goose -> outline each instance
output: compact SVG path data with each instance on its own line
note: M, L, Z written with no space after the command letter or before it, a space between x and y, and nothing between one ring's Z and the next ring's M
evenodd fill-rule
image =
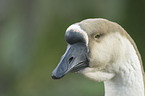
M104 82L105 92L105 96L144 96L144 72L141 57L139 52L135 43L128 33L118 24L102 18L94 18L92 19L87 19L77 23L73 24L67 28L66 32L65 33L65 39L67 43L67 48L65 53L61 58L60 62L59 63L52 73L52 78L55 79L59 79L61 78L69 72L73 72L81 74L90 79L99 82Z

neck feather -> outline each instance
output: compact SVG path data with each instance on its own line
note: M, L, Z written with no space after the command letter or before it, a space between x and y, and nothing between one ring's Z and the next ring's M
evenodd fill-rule
M143 76L141 67L141 63L139 58L140 58L137 54L137 52L133 45L132 45L128 39L125 39L125 44L124 44L126 48L125 51L126 49L124 56L122 56L122 58L118 63L118 68L116 72L116 76L112 79L104 82L105 88L105 96L144 96L144 87Z

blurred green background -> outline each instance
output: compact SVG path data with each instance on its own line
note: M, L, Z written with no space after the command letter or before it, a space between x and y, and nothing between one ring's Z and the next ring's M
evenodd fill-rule
M65 31L68 26L72 24L88 18L96 18L101 17L118 23L124 27L132 37L135 41L142 56L142 58L145 58L145 36L145 0L0 0L0 54L0 96L104 96L104 90L103 83L99 83L89 80L78 74L71 73L67 75L63 78L59 80L51 80L51 73L58 63L62 55L65 51L66 47L64 36ZM145 59L142 60L145 62Z

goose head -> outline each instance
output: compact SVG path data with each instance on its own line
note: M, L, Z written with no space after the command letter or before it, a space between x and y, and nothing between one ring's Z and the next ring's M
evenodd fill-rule
M112 89L116 90L115 86L120 84L120 86L127 85L131 81L133 76L136 76L136 78L140 78L138 82L141 82L142 85L138 85L144 90L143 79L143 73L142 64L141 60L140 55L134 42L130 36L128 34L119 24L109 21L105 19L98 18L96 19L87 19L82 21L78 23L73 24L67 28L65 35L65 39L68 45L65 53L62 57L58 65L52 73L52 77L53 79L57 79L61 78L66 74L69 72L76 72L84 75L87 77L96 81L102 81L106 82L105 90L106 89L110 90L107 85L111 86L112 85ZM115 92L115 90L112 94L108 91L109 96L114 96ZM115 82L119 82L120 83L114 84L112 84L112 79L114 83ZM119 96L127 96L125 95L116 95ZM135 95L126 95L129 96L137 96ZM107 83L109 81L111 81L111 82ZM134 84L133 82L132 85Z

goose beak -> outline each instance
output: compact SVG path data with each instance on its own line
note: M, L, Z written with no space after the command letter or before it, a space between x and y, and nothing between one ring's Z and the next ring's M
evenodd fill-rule
M76 72L80 70L89 66L88 51L88 50L87 46L83 43L75 43L77 44L68 45L68 47L65 53L62 57L58 65L54 70L52 73L52 78L55 79L59 79L63 77L63 76L69 72Z

